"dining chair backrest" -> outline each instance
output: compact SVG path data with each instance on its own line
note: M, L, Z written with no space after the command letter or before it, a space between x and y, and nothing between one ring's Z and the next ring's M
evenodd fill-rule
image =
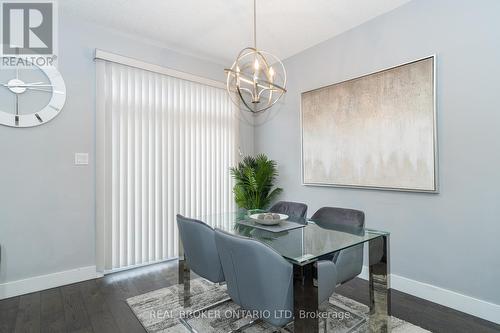
M269 211L273 213L277 213L289 215L291 221L295 219L305 222L308 206L303 203L292 202L288 201L279 201L272 206Z
M358 235L364 233L365 221L365 216L364 212L358 210L334 207L323 207L314 213L310 219L322 228L345 232ZM363 243L340 251L331 259L335 262L337 269L337 282L341 284L347 282L361 273L363 262Z
M255 311L267 311L271 315L262 319L273 325L281 326L293 320L288 316L280 315L279 310L292 310L293 300L293 282L292 265L279 254L269 247L258 241L229 234L220 230L215 229L215 239L226 280L228 293L234 302L246 310Z
M359 234L364 231L365 215L363 211L345 208L331 207L322 207L314 213L310 219L320 226L325 228L338 230L355 234Z
M210 226L203 222L195 219L190 219L178 214L177 221L180 237L183 245L185 258L190 269L198 275L214 283L222 282L225 280L219 256L215 242L215 232Z

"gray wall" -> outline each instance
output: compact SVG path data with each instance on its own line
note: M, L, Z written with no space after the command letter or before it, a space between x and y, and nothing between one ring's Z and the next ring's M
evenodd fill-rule
M94 49L98 48L217 80L224 80L223 66L170 51L160 47L143 43L138 39L98 27L61 12L59 16L59 67L67 87L67 100L63 111L54 120L40 127L25 129L17 129L0 126L0 244L2 248L2 259L0 265L0 283L82 267L95 265L95 76ZM241 131L243 151L252 153L253 149L253 127L243 124ZM73 166L74 152L90 152L90 162L89 166Z
M284 189L284 198L307 202L312 213L321 206L340 206L361 209L367 213L367 226L391 231L392 272L401 276L500 304L500 248L499 244L500 234L500 141L499 136L500 112L500 1L440 0L414 0L408 4L286 60L285 65L289 75L289 90L284 103L260 120L255 135L256 152L265 152L279 163L280 184ZM433 54L437 54L437 79L440 195L302 186L300 171L300 131L299 116L300 92L305 91L420 58Z

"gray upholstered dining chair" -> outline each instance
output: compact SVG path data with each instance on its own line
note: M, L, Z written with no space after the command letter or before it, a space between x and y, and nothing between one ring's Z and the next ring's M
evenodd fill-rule
M177 214L177 222L180 236L183 246L185 259L190 269L201 277L215 283L219 283L225 280L221 264L215 242L214 233L214 229L205 223L199 220L187 218L179 214Z
M358 210L333 207L322 207L313 214L311 220L321 227L327 229L331 229L350 233L358 235L362 234L364 230L365 220L365 216L364 212ZM363 262L363 243L340 251L333 256L329 257L336 264L337 272L337 283L342 284L352 279L361 273Z
M275 326L281 327L294 320L289 316L278 316L279 310L283 310L293 313L293 268L291 264L270 247L256 240L239 236L232 235L216 229L215 234L216 245L220 256L229 295L234 302L246 310L253 311L267 311L271 315L261 319ZM319 261L318 266L318 300L320 304L327 299L334 291L336 283L336 272L335 265L330 261Z
M279 201L272 206L269 210L269 212L289 215L290 218L293 222L294 218L299 219L305 219L307 212L308 206L303 203L292 202L288 201Z
M220 283L225 281L221 263L215 242L215 236L214 229L205 223L199 220L187 218L177 213L177 222L179 233L184 249L184 256L190 270L191 270L201 277L206 279L214 283ZM197 310L190 314L201 313L230 300L229 297L220 301ZM179 320L190 332L195 332L184 317L180 317Z

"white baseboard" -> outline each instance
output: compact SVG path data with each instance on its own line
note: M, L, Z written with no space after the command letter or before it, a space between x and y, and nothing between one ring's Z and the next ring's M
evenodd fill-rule
M478 317L495 323L500 324L500 305L478 299L449 290L393 274L391 274L391 288L450 308ZM368 280L368 266L363 266L362 273L357 277Z
M96 272L96 266L89 266L70 270L43 275L20 280L13 281L0 284L0 299L3 299L21 295L74 283L92 279L103 275Z

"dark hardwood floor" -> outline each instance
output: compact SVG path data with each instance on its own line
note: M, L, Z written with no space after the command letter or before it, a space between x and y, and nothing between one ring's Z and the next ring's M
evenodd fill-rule
M177 263L173 261L165 263L108 275L101 278L12 298L0 301L0 332L102 332L145 332L141 325L124 301L130 297L175 284L177 280ZM466 314L393 290L392 297L392 307L393 315L434 332L473 333L487 333L500 332L500 326ZM368 283L360 279L355 279L336 289L339 293L363 303L368 304Z
M500 333L500 326L491 322L458 311L393 289L391 293L392 302L391 307L392 315L433 332L474 333ZM369 288L368 281L356 278L337 288L335 291L342 295L350 298L367 305L369 300Z

